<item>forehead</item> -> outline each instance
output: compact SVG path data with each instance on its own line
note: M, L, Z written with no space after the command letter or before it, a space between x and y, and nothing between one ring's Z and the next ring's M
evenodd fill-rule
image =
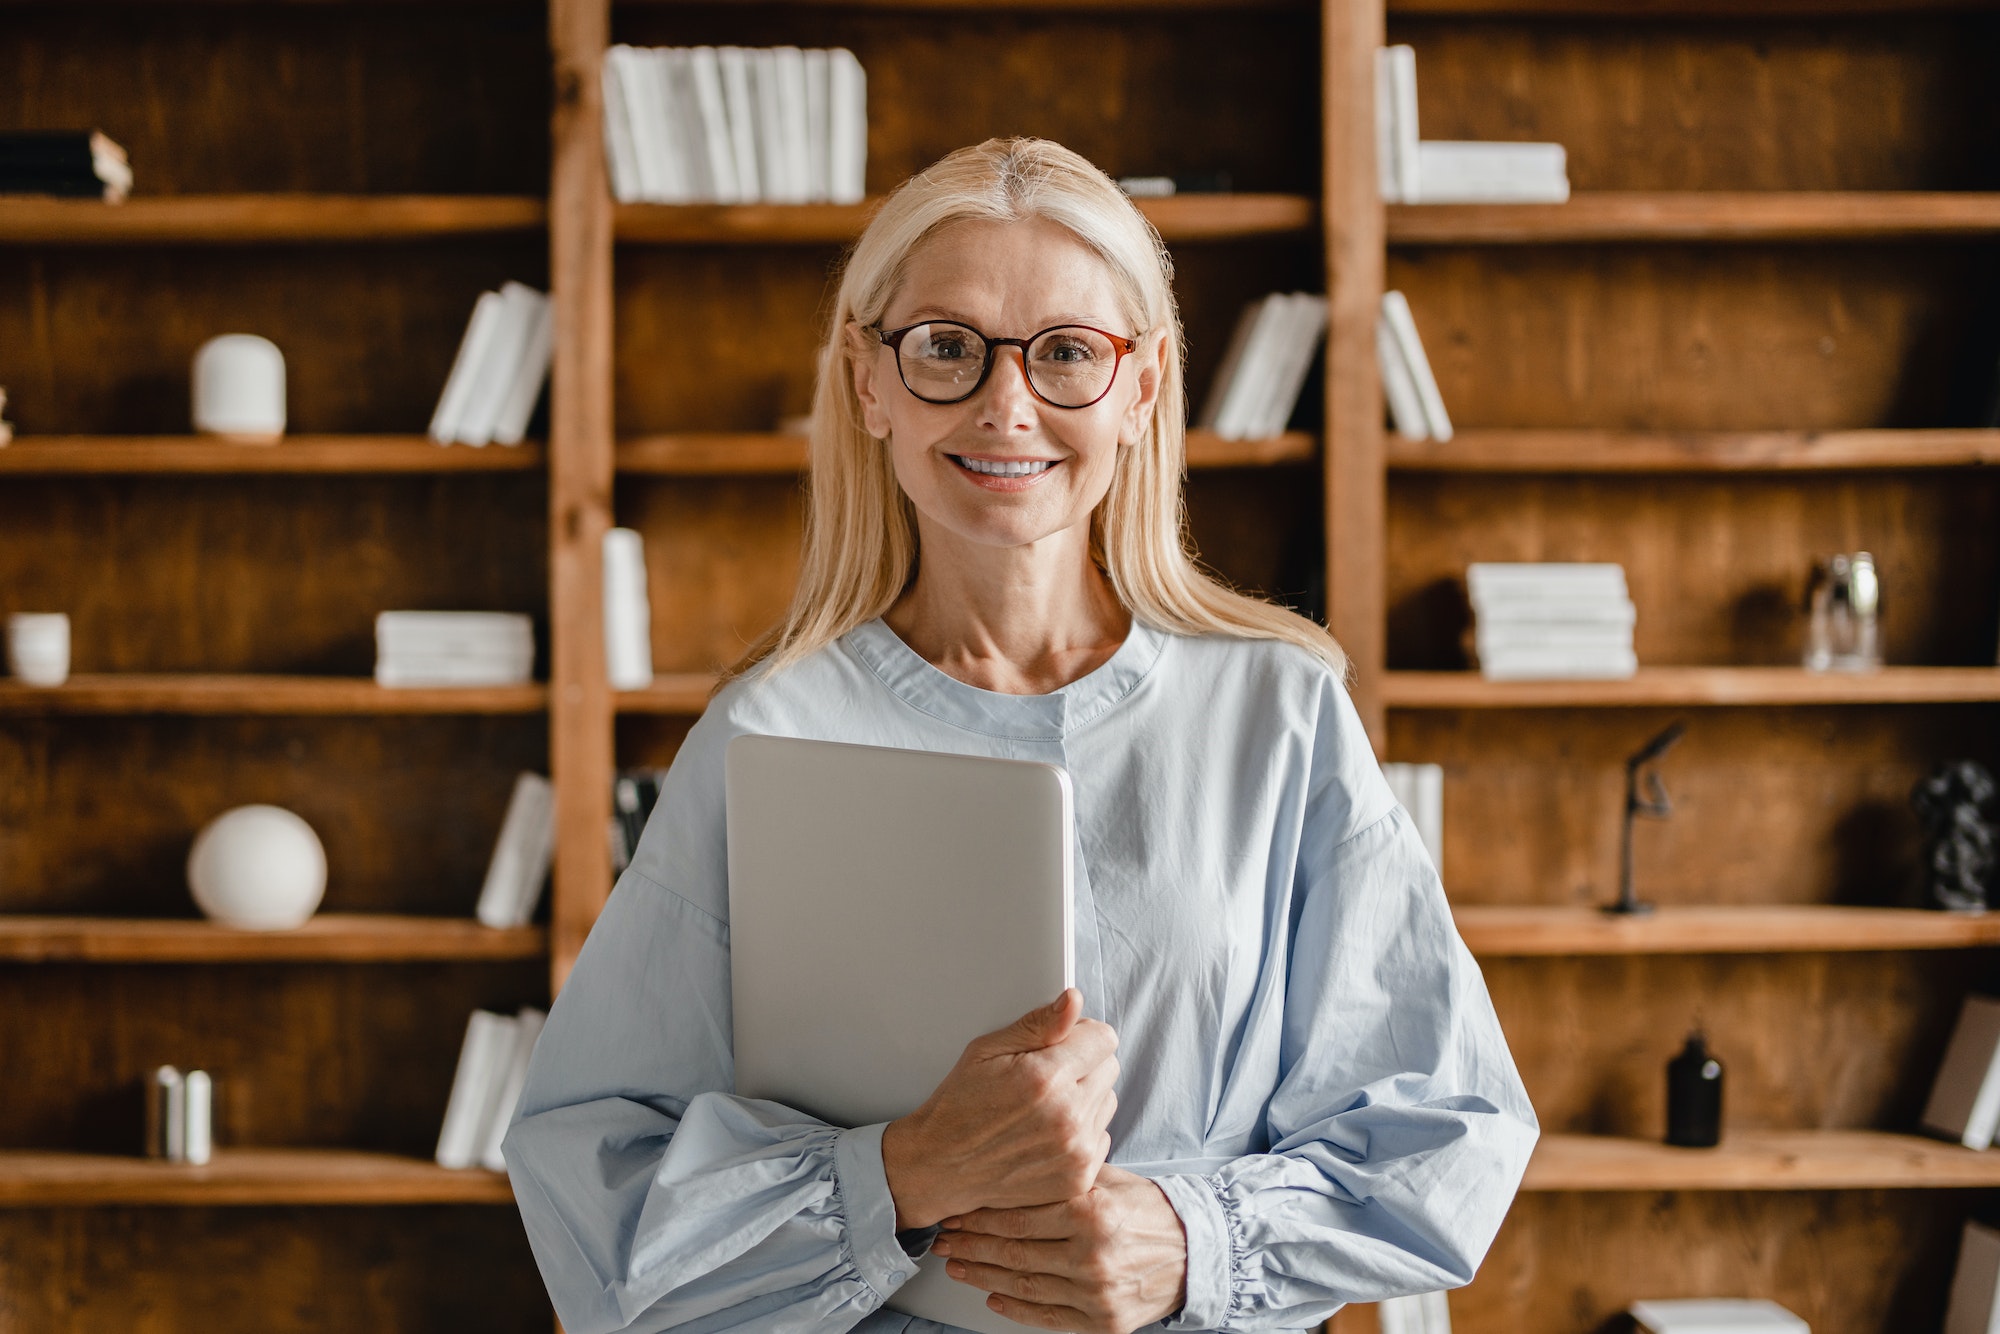
M929 236L908 258L900 281L884 312L884 323L889 326L926 316L955 316L998 333L1017 335L1067 321L1125 323L1110 266L1066 228L1043 218L1009 221L968 220L948 225Z

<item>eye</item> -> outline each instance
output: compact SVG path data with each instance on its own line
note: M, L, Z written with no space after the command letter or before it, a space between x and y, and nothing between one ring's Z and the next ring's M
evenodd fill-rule
M1086 362L1096 359L1097 351L1084 339L1067 335L1055 335L1046 340L1039 350L1038 359L1062 363L1073 363Z
M974 337L967 331L947 327L926 331L916 341L915 355L935 360L954 360L971 358L978 355Z

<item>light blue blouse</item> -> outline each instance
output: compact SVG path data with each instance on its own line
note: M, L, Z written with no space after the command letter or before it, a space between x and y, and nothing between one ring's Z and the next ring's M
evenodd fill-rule
M503 1152L535 1256L568 1334L628 1330L937 1334L944 1328L882 1307L914 1267L898 1239L880 1152L882 1125L838 1129L778 1104L733 1096L723 760L730 737L759 733L1037 760L1066 766L1075 792L1076 969L1088 1012L1119 1032L1121 1071L1110 1161L1157 1180L1183 1222L1189 1247L1185 1305L1167 1330L1289 1331L1320 1323L1341 1304L1465 1284L1488 1248L1521 1179L1538 1128L1476 966L1455 930L1441 885L1411 821L1389 792L1345 689L1317 658L1288 644L1167 634L1139 624L1099 669L1051 695L1010 697L946 677L875 620L788 671L738 680L721 693L685 739L642 839L548 1018Z

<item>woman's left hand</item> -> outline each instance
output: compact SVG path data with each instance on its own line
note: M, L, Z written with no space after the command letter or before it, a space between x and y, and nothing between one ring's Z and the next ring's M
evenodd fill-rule
M1083 1334L1125 1334L1178 1312L1185 1301L1186 1231L1163 1191L1148 1179L1108 1165L1100 1169L1092 1190L1071 1200L1043 1206L978 1211L946 1221L931 1250L948 1258L947 1273L953 1278L989 1292L988 1307L1024 1325Z

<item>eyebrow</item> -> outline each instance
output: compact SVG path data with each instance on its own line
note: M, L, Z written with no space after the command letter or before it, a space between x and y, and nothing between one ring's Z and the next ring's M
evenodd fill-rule
M920 306L901 320L899 324L917 323L929 319L950 320L978 328L977 322L957 311L941 306ZM1046 318L1046 323L1038 324L1033 332L1064 325L1077 324L1097 327L1102 317L1094 314L1075 312L1058 312Z

